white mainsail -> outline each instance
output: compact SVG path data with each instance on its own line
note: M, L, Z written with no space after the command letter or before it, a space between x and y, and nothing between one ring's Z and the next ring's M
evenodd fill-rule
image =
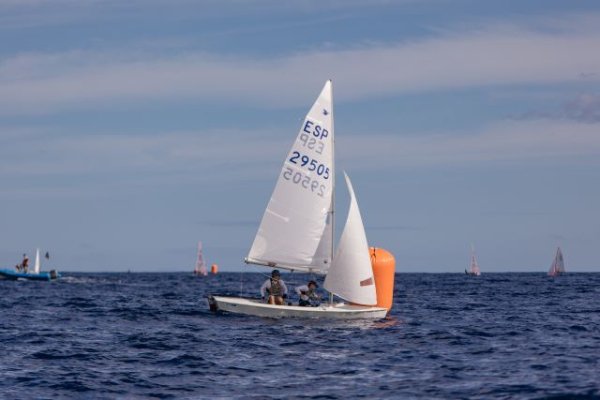
M202 243L200 240L198 243L198 248L196 265L194 271L195 274L206 276L208 272L203 256Z
M471 245L471 256L470 269L469 273L473 275L480 276L481 274L479 266L477 260L475 251L473 245Z
M32 271L36 274L39 274L41 269L40 252L39 248L37 249L36 250L36 255L34 267L34 271Z
M327 81L319 96L306 116L295 141L283 165L277 182L246 260L245 262L289 269L325 273L330 266L332 255L332 216L334 169L332 90L331 81Z
M377 301L376 289L367 240L360 212L349 176L344 174L350 195L350 203L348 215L334 259L325 279L324 288L342 298L353 303L363 305L375 305Z
M555 258L548 273L549 276L557 276L566 272L565 270L564 261L563 255L561 250L558 246Z

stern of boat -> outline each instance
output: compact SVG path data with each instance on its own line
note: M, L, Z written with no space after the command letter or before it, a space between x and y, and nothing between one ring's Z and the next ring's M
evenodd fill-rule
M214 297L215 296L209 295L207 297L209 309L212 312L217 312L218 310L218 305Z

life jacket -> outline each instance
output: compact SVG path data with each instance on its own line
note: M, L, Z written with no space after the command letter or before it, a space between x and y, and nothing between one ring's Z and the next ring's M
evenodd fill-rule
M282 296L283 294L283 289L281 284L279 280L275 281L272 278L271 280L271 285L270 290L269 292L271 296Z
M27 266L28 268L28 264L29 260L27 257L23 259L22 266L26 268Z

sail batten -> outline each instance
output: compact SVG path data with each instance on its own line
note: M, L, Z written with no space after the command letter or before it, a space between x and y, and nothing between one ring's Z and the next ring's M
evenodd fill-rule
M333 152L332 94L331 82L328 81L303 121L297 136L283 164L278 179L247 258L252 263L269 266L276 265L290 269L325 273L328 269L332 259L331 240L331 220L334 170L333 163Z

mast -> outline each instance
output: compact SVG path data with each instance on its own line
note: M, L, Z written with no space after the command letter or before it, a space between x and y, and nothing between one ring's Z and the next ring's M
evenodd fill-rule
M334 253L335 229L335 220L334 216L335 214L334 210L335 204L335 178L336 174L335 167L335 123L334 107L333 94L333 88L332 79L329 79L330 83L331 111L331 126L332 138L331 142L332 148L332 169L334 170L332 176L332 191L330 211L331 235L331 247L330 263L334 262L333 261ZM330 305L333 305L333 293L329 292L329 301Z

